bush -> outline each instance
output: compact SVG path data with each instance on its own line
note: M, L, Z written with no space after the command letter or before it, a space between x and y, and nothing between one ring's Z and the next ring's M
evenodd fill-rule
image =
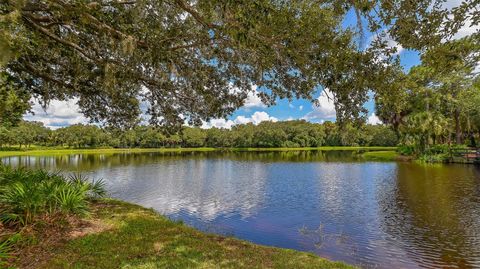
M398 137L396 133L390 128L385 126L378 126L380 127L376 127L375 126L376 130L369 144L371 146L397 146L398 142Z
M415 152L415 148L414 146L406 145L400 145L397 149L398 152L402 155L406 156L410 156L414 154Z
M96 181L90 181L85 177L78 175L74 175L66 177L58 173L53 173L42 170L36 170L16 169L4 166L0 166L0 221L7 224L15 225L19 224L24 226L33 222L40 216L60 214L67 215L71 214L78 215L85 215L88 211L88 200L104 196L105 194L104 184L102 180Z
M435 145L431 146L425 150L424 154L429 155L446 154L450 152L450 146L446 144L441 144L439 145Z
M9 251L10 253L11 249L11 245L8 239L3 241L0 241L0 268L2 268L6 266L7 265L7 261L10 257Z
M424 154L418 157L418 160L423 162L432 163L441 163L448 162L449 158L449 154L447 153L438 153L436 154Z

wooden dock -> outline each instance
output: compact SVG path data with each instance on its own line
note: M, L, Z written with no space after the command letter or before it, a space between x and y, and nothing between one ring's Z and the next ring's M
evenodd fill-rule
M462 160L461 162L467 163L471 163L480 164L480 148L468 148L466 149L456 149L452 150L452 156L453 158L458 160L458 159Z

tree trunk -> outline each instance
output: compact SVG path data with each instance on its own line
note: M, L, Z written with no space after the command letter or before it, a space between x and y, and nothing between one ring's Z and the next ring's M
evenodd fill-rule
M462 136L460 122L460 112L458 108L456 108L454 114L455 126L455 130L456 144L462 144Z

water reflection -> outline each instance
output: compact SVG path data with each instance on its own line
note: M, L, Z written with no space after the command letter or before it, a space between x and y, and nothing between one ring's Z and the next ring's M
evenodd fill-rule
M382 220L382 228L388 235L390 240L395 240L406 249L408 256L422 267L435 268L445 267L468 268L480 268L480 213L479 209L480 201L480 174L475 166L450 165L422 166L416 165L398 164L396 180L388 192L384 190L379 191L379 204L381 208L379 216Z
M69 170L86 171L109 167L129 165L142 165L156 163L166 160L173 161L177 160L192 159L202 160L209 159L225 159L243 161L278 162L316 162L320 161L327 162L356 162L361 160L360 155L363 151L313 151L277 151L272 152L264 151L254 152L244 151L234 152L230 151L220 152L161 152L139 153L122 153L100 154L74 154L43 156L13 156L0 158L2 163L17 166L25 166L38 168L43 167L55 168L63 170Z
M42 167L72 171L81 171L95 178L105 178L110 195L153 208L174 219L181 219L189 224L204 230L233 235L258 243L313 252L325 257L367 267L388 268L480 268L480 170L479 166L457 165L441 165L433 166L410 163L388 163L362 162L355 151L291 151L287 152L209 152L106 154L3 158L2 162L17 166Z

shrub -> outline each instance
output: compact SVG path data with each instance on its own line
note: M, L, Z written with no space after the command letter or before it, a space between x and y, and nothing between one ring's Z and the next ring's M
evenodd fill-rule
M449 154L445 153L439 153L437 154L424 154L419 156L418 159L420 161L426 162L435 163L447 162L449 159Z
M10 253L11 249L11 245L9 241L7 240L3 240L5 241L0 241L0 268L6 267L7 263L7 261L10 257L9 251Z
M400 145L397 149L397 150L401 155L410 156L414 154L415 152L415 148L414 146L406 145Z
M424 153L428 155L445 154L449 153L451 148L449 145L445 144L441 144L437 145L433 145L427 148Z
M26 225L34 222L37 217L46 215L61 214L69 215L67 214L83 215L88 212L88 201L105 195L105 190L103 180L91 181L80 175L74 175L67 177L63 176L59 173L54 173L41 170L37 170L15 169L10 167L0 166L0 220L4 223Z

